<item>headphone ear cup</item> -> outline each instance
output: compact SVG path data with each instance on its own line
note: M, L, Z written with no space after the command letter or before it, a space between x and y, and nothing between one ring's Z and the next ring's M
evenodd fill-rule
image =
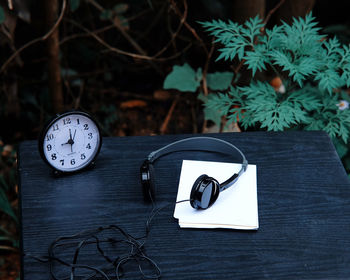
M190 196L190 203L193 208L198 209L206 209L210 207L216 200L218 197L220 190L220 185L217 180L204 174L204 175L199 176L193 185Z
M191 191L190 198L191 202L190 200L191 206L195 208L192 204L196 199L196 195L200 186L201 181L206 178L209 178L209 176L205 174L201 175L200 175L193 184Z
M153 164L146 160L142 165L140 169L141 181L144 200L144 201L149 202L153 202L155 199L155 190L154 173L154 169Z

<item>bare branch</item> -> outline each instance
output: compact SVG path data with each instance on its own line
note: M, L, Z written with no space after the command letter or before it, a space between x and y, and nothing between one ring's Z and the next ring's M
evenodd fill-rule
M134 49L142 55L146 55L146 53L136 41L129 35L125 29L121 24L119 19L115 16L111 19L111 20L114 25L121 33L124 37L134 48ZM101 12L105 12L105 8L103 7L98 3L94 0L88 0L88 2L92 4L95 8Z
M273 13L275 13L278 8L279 10L279 8L285 1L286 0L281 0L274 8L270 10L268 14L265 18L265 19L263 23L265 27L267 23L271 17Z
M91 35L85 32L84 33L74 34L67 36L60 41L60 45L64 44L65 43L70 40L75 39L82 37L87 37L91 36ZM91 32L97 34L102 33L111 29L112 28L114 28L114 25L112 24L110 25L109 25Z
M205 44L201 38L198 35L194 28L192 28L185 20L184 23L185 26L192 34L197 40L203 48L206 53L207 54L208 54L208 50ZM181 18L185 17L183 16L180 10L177 6L174 0L170 0L172 7L177 15ZM185 0L182 2L184 3L185 11L187 10L187 1Z
M8 6L9 10L13 10L13 1L12 0L8 0Z
M164 61L176 58L177 57L187 50L192 44L190 44L186 47L180 52L172 56L165 58L157 58L153 56L152 57L150 56L142 55L125 51L112 46L105 41L97 35L78 23L72 20L66 20L84 31L92 37L101 44L106 47L109 51L124 55L135 58L136 59L151 60L160 61Z
M165 119L162 124L160 130L160 134L163 135L165 134L169 123L172 116L175 108L178 102L180 95L177 95L175 99L174 99L170 108Z
M153 56L156 57L157 57L166 51L170 46L173 42L177 36L183 25L186 21L188 12L188 8L186 3L184 12L180 20L179 26L178 26L177 30L173 33L171 38L169 42L159 51Z
M4 71L11 62L16 57L25 49L39 42L44 41L57 29L63 18L66 8L67 4L67 0L63 0L62 3L61 13L60 14L56 22L48 32L43 36L35 39L27 43L20 48L10 56L2 66L0 69L0 73L4 72Z

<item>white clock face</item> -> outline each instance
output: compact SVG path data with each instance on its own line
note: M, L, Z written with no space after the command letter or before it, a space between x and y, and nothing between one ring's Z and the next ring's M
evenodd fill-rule
M43 153L48 163L58 170L66 172L71 172L79 170L87 166L95 157L99 150L100 144L100 137L99 130L94 121L93 121L84 114L74 113L69 113L58 118L51 124L46 133L42 142Z

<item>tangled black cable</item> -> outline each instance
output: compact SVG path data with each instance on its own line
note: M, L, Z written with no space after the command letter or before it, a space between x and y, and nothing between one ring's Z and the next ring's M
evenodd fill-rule
M145 235L140 237L135 237L125 231L121 227L114 225L105 226L92 230L85 230L73 235L59 237L51 243L48 249L48 256L36 256L29 254L24 254L24 256L32 258L40 262L49 264L49 272L52 280L80 280L101 279L105 280L120 279L124 276L124 271L123 266L130 262L136 262L141 277L146 280L161 279L161 271L157 264L146 254L144 246L149 236L151 223L155 215L168 206L175 204L173 203L169 203L159 208L153 207L149 217L146 222L145 231ZM91 244L96 246L97 252L103 257L107 264L102 267L93 266L78 262L79 254L84 247ZM124 243L129 246L130 250L123 255L114 257L107 254L101 245L105 243L112 245ZM68 262L57 256L56 248L74 248L74 253L72 262ZM58 277L54 271L57 264L70 268L70 276ZM119 234L123 238L107 237L99 237L109 231L115 235ZM82 269L93 272L88 275L77 275L77 269ZM142 266L147 266L153 272L148 274ZM187 202L191 200L183 200L174 203ZM107 275L114 271L113 275Z

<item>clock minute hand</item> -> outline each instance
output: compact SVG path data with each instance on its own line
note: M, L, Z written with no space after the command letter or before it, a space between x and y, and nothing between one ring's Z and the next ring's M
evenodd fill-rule
M72 138L71 128L70 130L69 128L69 132L70 140L69 138L68 142L71 146L71 154L73 152L72 147L72 146L74 142Z
M74 139L76 134L76 129L75 129L73 137L72 138L71 129L69 129L70 133L70 137L69 141L71 146L71 153L73 153L73 149L72 148L74 143Z
M72 146L74 143L74 141L72 137L71 130L70 128L69 130L69 137L70 137L66 143L62 143L61 145L64 146L62 145L67 145L67 144L71 145L71 152L73 152L72 147ZM76 130L75 132L73 137L75 137Z

